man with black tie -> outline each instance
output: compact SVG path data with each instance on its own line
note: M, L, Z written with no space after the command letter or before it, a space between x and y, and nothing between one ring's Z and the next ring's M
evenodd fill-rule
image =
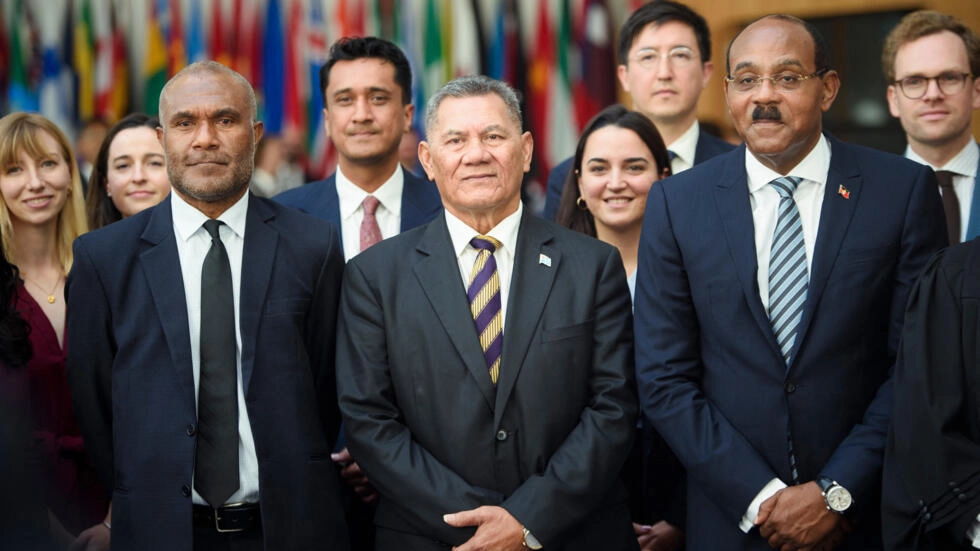
M378 550L493 549L637 549L619 475L631 445L636 411L631 361L630 298L620 257L612 247L528 214L520 201L520 184L532 156L532 135L522 131L517 95L506 84L481 76L455 79L431 96L426 111L426 140L418 146L422 166L439 188L445 209L433 222L377 244L348 263L341 307L338 347L338 385L350 449L381 494L376 517Z
M840 142L822 133L822 113L830 108L840 87L839 75L829 66L826 44L814 27L792 16L773 15L752 23L729 44L726 98L731 116L746 145L651 188L641 241L635 306L638 386L642 409L688 470L687 550L881 549L879 510L881 462L892 404L891 375L908 291L930 255L946 244L941 205L930 169L899 157Z
M69 375L77 417L100 471L113 489L112 546L121 550L260 549L347 549L347 537L339 502L339 480L329 456L339 422L335 398L333 339L343 263L339 240L329 224L248 193L255 146L262 133L252 88L242 76L213 61L190 64L168 82L160 95L161 138L174 193L158 206L78 239L68 287Z
M950 243L954 244L980 236L980 194L976 193L977 183L980 179L980 148L973 136L972 115L980 106L980 37L971 28L949 15L933 11L917 11L905 16L886 39L883 55L884 72L888 82L887 97L891 114L900 119L907 138L905 157L931 167L936 173L947 222Z
M619 82L632 100L633 108L651 119L663 138L671 158L671 174L677 174L713 157L732 150L734 146L703 131L697 120L697 106L700 95L709 82L713 71L710 31L703 17L684 4L670 0L647 2L631 14L620 30L618 48L619 63L618 74ZM550 220L557 214L563 189L574 159L569 158L552 168L548 178L544 216Z
M404 134L410 130L414 111L411 89L411 66L398 45L377 37L344 37L332 45L329 57L320 72L325 129L338 153L338 171L324 180L307 184L276 196L275 200L331 222L340 232L345 256L348 260L376 242L430 221L440 212L441 204L436 186L399 166L399 145Z

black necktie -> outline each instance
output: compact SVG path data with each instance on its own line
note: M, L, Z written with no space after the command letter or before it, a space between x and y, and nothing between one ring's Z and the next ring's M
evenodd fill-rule
M212 243L203 263L201 287L200 336L200 370L198 396L198 434L195 464L195 489L213 508L221 507L239 487L237 376L233 288L229 259L219 234L220 220L207 220L203 227L211 235Z
M947 227L949 238L949 242L951 245L960 243L960 232L961 228L960 209L959 201L954 188L952 180L954 173L948 171L940 170L935 173L938 181L947 223Z

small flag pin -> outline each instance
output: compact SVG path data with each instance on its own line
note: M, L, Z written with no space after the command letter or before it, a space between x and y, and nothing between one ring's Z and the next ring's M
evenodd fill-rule
M542 254L539 255L539 263L548 267L551 267L552 262L550 257L542 253Z
M837 193L845 199L849 199L850 197L850 191L842 185L840 185Z

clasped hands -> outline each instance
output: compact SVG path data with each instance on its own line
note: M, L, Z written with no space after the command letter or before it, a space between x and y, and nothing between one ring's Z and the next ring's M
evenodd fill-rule
M841 515L828 509L819 486L814 481L801 485L784 488L761 504L755 523L759 528L760 535L767 540L770 546L781 551L829 551L836 548L851 529L850 523Z
M518 551L524 548L524 540L523 527L505 508L497 506L482 506L475 509L444 515L443 520L448 524L455 527L477 526L477 530L473 536L461 546L453 547L453 551Z

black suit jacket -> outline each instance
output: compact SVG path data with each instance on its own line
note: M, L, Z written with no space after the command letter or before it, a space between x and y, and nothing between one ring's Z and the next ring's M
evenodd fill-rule
M543 217L549 220L554 220L557 215L564 186L571 171L574 157L569 157L551 169L547 182L546 200ZM700 130L695 151L694 166L716 156L730 151L736 147L721 139Z
M75 259L68 283L68 371L76 412L86 443L113 492L113 550L190 550L192 546L191 486L196 437L196 407L186 306L169 198L156 207L79 238L75 243ZM241 364L245 397L259 464L259 487L266 549L347 549L346 533L338 499L339 482L329 455L339 422L335 399L334 334L343 259L335 232L327 223L252 195L248 205L240 287Z
M387 529L419 536L403 542L401 548L434 549L465 542L475 530L451 527L442 521L442 515L487 505L502 505L549 549L635 549L625 503L625 493L617 478L631 445L636 409L630 353L632 349L630 299L621 258L612 247L525 213L521 221L505 326L500 378L496 388L490 382L444 215L426 225L382 242L349 261L342 296L338 348L338 386L351 451L382 495L375 523Z
M883 496L883 525L886 548L897 550L944 551L972 549L965 535L980 513L980 238L942 251L934 258L920 279L910 298L895 378L895 410L885 457Z
M768 544L755 529L745 535L737 527L750 502L772 477L791 482L787 435L791 433L801 481L807 482L826 475L853 493L855 529L840 549L871 550L881 546L878 513L882 458L892 403L892 370L902 325L902 313L910 288L930 256L945 244L945 223L931 170L896 156L830 139L831 158L801 324L790 365L786 366L759 295L754 230L746 172L744 146L673 177L651 188L641 238L635 306L638 385L644 414L662 434L688 471L688 550L769 550Z

